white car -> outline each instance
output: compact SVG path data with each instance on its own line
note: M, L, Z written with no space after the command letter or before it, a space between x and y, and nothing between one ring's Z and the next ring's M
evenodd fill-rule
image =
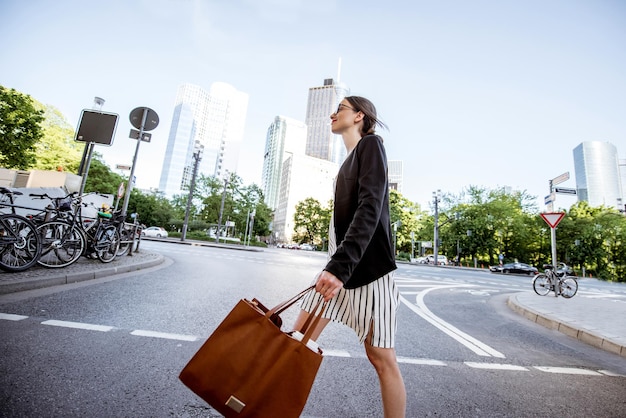
M437 264L440 265L447 265L448 263L447 257L444 255L438 255L437 258ZM432 254L425 257L423 261L419 261L419 263L426 264L434 264L434 254L433 256Z
M142 236L151 237L166 238L168 237L168 233L165 229L160 227L153 226L142 230Z

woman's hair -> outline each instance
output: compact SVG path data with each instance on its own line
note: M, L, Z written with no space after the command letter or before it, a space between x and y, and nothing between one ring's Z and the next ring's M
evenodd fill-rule
M364 122L362 127L361 134L364 136L368 134L374 134L376 126L377 125L384 129L388 129L385 123L378 119L376 109L373 103L369 100L363 97L357 96L348 96L344 98L352 105L356 111L362 112L365 116L363 120Z

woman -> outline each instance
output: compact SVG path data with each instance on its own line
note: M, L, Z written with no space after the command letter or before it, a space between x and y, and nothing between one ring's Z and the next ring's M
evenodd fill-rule
M392 271L396 269L391 236L387 171L387 160L382 138L375 134L376 126L386 127L378 118L375 107L367 98L351 96L342 100L337 109L331 116L332 132L341 135L348 154L339 171L336 181L333 216L329 233L329 250L330 260L316 279L315 290L304 299L301 312L295 324L295 329L300 329L318 300L322 298L329 303L311 339L317 339L324 328L332 320L341 322L354 329L364 346L368 357L379 377L385 418L404 417L406 405L406 393L402 377L397 363L395 349L396 313L400 295L394 283Z

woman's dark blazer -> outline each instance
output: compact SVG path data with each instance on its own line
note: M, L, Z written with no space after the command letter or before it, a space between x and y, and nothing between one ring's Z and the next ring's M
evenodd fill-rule
M343 163L337 175L334 205L334 221L337 249L325 268L341 280L346 288L356 288L370 283L397 268L393 251L389 207L389 195L386 154L381 138L376 135L366 135L359 142Z

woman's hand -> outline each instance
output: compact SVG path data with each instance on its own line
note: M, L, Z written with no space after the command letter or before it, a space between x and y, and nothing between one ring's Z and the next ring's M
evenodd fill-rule
M340 289L343 288L343 282L330 272L323 270L319 275L316 282L315 290L323 296L325 301L329 301L331 299L336 296Z

